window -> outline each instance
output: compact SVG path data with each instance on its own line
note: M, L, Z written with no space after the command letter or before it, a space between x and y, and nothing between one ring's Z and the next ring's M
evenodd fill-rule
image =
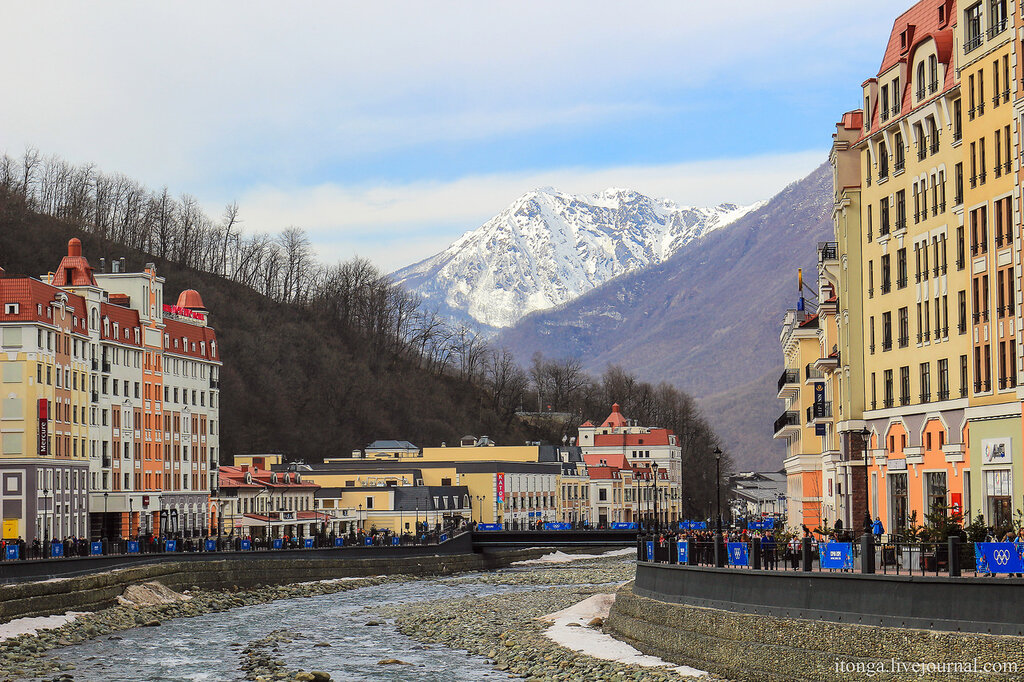
M980 46L983 39L982 18L982 3L978 2L964 11L964 33L965 37L964 52L966 55Z
M907 473L896 473L894 474L889 474L890 484L891 515L890 524L893 533L900 534L906 529L908 518L907 477Z
M937 92L939 88L938 63L936 55L932 55L928 57L929 71L929 93L933 94Z
M924 99L926 95L925 78L925 64L923 61L918 63L916 81L917 79L917 84L916 93L918 101L920 101Z
M931 363L926 362L920 364L920 387L921 393L920 398L922 403L930 402L931 398L930 364Z
M20 305L17 303L5 303L4 309L5 315L18 315L20 310Z
M881 271L881 291L883 294L887 293L891 290L890 267L890 254L881 255L880 263Z
M938 390L937 399L941 401L949 399L949 386L948 363L948 359L943 358L938 360Z
M906 248L900 248L897 252L897 288L904 288L908 286L907 275L907 259ZM927 253L925 256L925 270L927 270Z
M884 385L884 408L893 407L894 403L893 370L888 369L884 371L883 379Z
M882 350L885 351L891 350L892 346L892 335L891 312L884 312L882 318L882 333L883 337L882 344Z
M904 366L900 368L900 399L901 405L906 405L910 403L910 370L909 366Z
M899 340L899 345L901 348L906 347L909 343L909 332L908 309L907 307L903 307L898 310Z

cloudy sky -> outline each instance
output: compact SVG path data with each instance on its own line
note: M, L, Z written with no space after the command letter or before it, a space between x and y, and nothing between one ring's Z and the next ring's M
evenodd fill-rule
M843 111L858 106L860 82L876 72L894 16L911 5L910 1L863 0L855 6L831 0L737 0L726 5L680 1L612 3L598 0L543 2L263 2L76 2L6 3L0 34L6 57L0 113L0 151L19 155L27 146L198 197L214 216L231 200L239 201L246 229L274 232L292 224L305 228L326 261L361 254L388 270L419 260L486 220L524 192L544 185L585 194L618 185L692 205L763 200L825 160L834 123Z

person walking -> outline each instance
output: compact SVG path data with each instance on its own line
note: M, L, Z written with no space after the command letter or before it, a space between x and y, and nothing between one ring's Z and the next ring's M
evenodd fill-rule
M872 526L872 534L874 535L876 543L881 541L881 537L884 533L884 527L880 519L880 517L876 517L874 522Z

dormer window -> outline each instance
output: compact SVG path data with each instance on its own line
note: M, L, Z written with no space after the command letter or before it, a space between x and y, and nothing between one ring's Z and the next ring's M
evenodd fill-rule
M908 41L907 30L904 30L900 35L901 46L901 50L906 50L908 45Z

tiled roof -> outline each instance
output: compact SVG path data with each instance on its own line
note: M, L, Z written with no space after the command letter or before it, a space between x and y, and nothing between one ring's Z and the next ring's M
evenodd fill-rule
M142 334L138 311L109 303L101 303L100 310L101 316L109 319L109 324L105 325L101 324L100 333L101 340L115 341L121 343L138 347L142 347ZM115 322L118 328L115 335Z
M627 425L627 421L620 411L620 407L618 403L612 405L612 412L603 423L602 426L615 428L622 427Z
M55 324L52 315L47 315L50 305L62 290L31 277L0 277L0 303L18 303L18 314L6 314L5 308L0 308L0 322L37 322L50 325ZM88 330L85 301L81 296L64 292L67 297L67 304L74 312L71 327L72 332L86 334Z
M615 446L630 447L659 446L669 445L669 436L673 434L669 429L651 429L648 433L630 434L595 434L594 441L594 446L611 447Z
M165 318L165 352L168 353L208 360L219 360L219 350L216 343L216 335L213 329L209 327L203 327Z
M63 258L54 275L52 282L53 286L60 287L97 286L93 273L93 269L83 255L81 241L75 237L68 241L68 254Z

